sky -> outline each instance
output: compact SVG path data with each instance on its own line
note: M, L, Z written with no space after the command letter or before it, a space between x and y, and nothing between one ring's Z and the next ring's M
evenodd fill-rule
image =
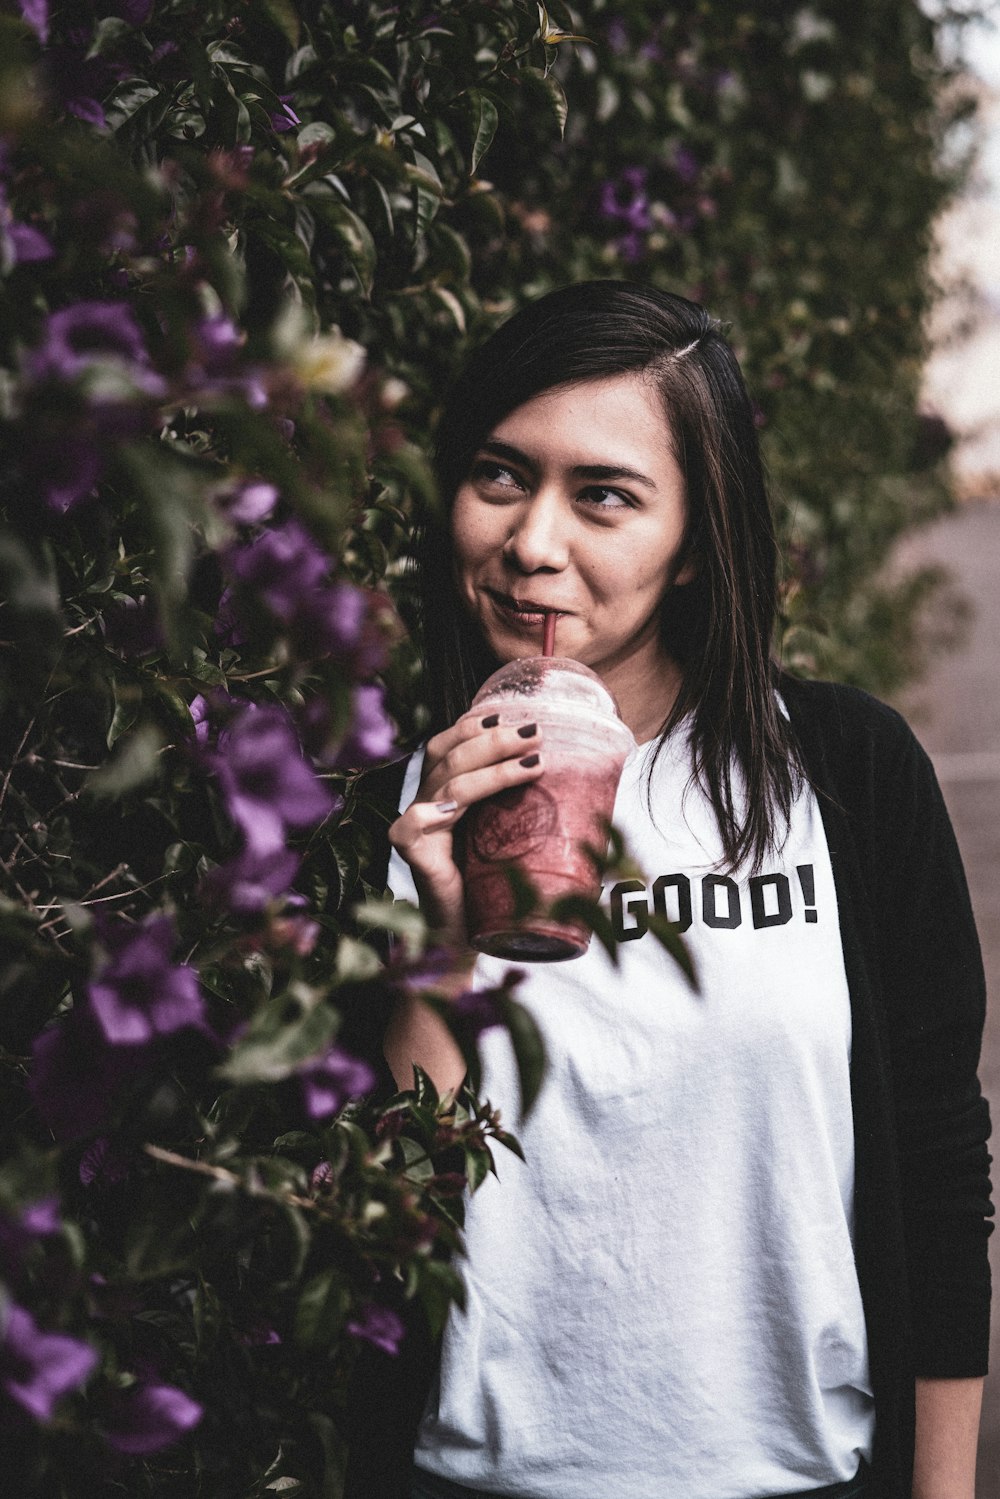
M982 140L978 167L964 196L944 215L938 231L938 273L947 285L965 276L974 288L973 327L965 337L949 336L965 307L958 297L945 298L930 325L938 346L928 365L925 381L925 405L941 413L960 437L954 460L961 490L972 497L1000 496L1000 16L995 11L993 23L983 22L968 30L964 50L971 71L980 81Z

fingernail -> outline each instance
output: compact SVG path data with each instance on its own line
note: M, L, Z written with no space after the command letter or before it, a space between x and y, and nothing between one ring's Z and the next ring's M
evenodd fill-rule
M537 723L531 723L521 727L517 731L518 735L523 738L532 738L537 732Z
M455 812L458 808L458 804L456 800L445 800L435 804L438 811L443 814L449 814Z
M526 756L520 759L519 764L525 768L532 768L539 764L540 758L539 753L535 753Z
M499 723L499 714L492 714L482 719L481 724L482 728L489 728L496 727Z

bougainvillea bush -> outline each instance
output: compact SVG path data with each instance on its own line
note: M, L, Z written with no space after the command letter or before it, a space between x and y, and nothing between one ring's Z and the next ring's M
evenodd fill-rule
M432 987L442 965L404 913L388 967L352 913L364 843L351 773L393 754L384 682L401 629L383 582L404 493L427 487L424 460L393 413L408 393L390 361L343 332L338 314L372 291L374 210L393 223L399 282L417 275L443 185L415 124L370 128L379 92L402 88L359 42L340 7L321 7L308 34L289 6L252 7L243 20L210 5L26 6L2 24L3 368L2 862L4 1159L0 1171L0 1400L6 1484L21 1495L335 1493L344 1380L360 1345L397 1349L407 1297L439 1322L458 1282L451 1263L466 1182L479 1183L494 1151L516 1148L487 1107L470 1096L442 1109L429 1085L376 1107L371 1051L351 1043L351 1016L377 1013L398 990ZM528 1100L539 1079L538 1047L510 991L450 1011L470 1058L481 1026L507 1022L518 1036ZM527 61L540 26L512 9L469 32L459 60L473 77L482 47L498 53L519 24ZM478 134L464 102L453 105L452 171L468 177ZM422 43L391 15L383 26L401 60ZM316 82L337 70L340 104L330 109Z
M663 5L454 0L429 3L22 0L0 14L0 819L0 1036L4 1147L0 1168L0 1415L6 1487L21 1495L338 1496L345 1382L360 1347L398 1348L407 1300L439 1324L461 1284L453 1261L465 1193L516 1140L475 1092L442 1102L422 1077L402 1096L375 1087L377 1017L407 987L432 996L446 962L412 910L359 901L372 829L385 814L356 775L421 728L419 663L407 638L406 540L419 507L436 502L425 458L440 394L464 347L527 297L580 275L634 275L700 298L731 321L754 388L792 555L784 646L788 660L879 686L906 667L923 579L893 590L871 585L895 535L945 503L936 430L916 404L929 224L955 176L944 151L962 103L943 105L933 26L913 3ZM476 1035L487 1024L511 1029L528 1103L540 1083L541 1055L512 980L494 994L444 1006L476 1077Z

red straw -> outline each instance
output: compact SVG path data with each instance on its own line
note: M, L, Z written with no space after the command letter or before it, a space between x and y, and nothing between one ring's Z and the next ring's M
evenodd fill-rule
M544 627L543 647L542 652L543 656L549 657L554 654L554 644L557 613L553 611L546 613Z

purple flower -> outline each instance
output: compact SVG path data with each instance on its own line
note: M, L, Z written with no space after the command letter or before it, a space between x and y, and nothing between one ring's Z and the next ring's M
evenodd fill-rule
M59 1198L53 1196L39 1199L24 1208L20 1216L20 1223L24 1230L34 1236L47 1236L59 1232L61 1225Z
M303 756L292 722L286 711L277 705L263 706L248 704L220 735L214 762L229 814L244 834L247 849L258 858L274 854L284 847L286 828L305 828L319 821L333 809L334 801Z
M8 1304L0 1347L0 1387L38 1421L51 1420L57 1402L65 1394L83 1384L97 1362L96 1352L85 1343L66 1335L41 1331L30 1314L16 1304Z
M687 185L694 183L700 174L700 165L696 156L688 147L681 146L676 149L673 158L673 169L680 180Z
M607 39L611 51L617 55L623 54L628 46L628 34L624 22L617 17L608 22L607 33Z
M19 1273L26 1252L35 1240L58 1233L61 1227L59 1200L53 1196L40 1199L24 1208L16 1215L0 1214L0 1261L9 1277Z
M253 410L267 406L268 396L261 373L255 366L243 364L243 355L247 336L226 315L218 314L204 319L191 329L192 358L187 367L186 376L188 382L202 399L212 396L239 395Z
M279 95L280 110L273 112L270 117L272 128L276 133L286 133L302 123L291 105L292 94Z
M118 1393L103 1428L106 1440L117 1451L131 1455L143 1455L159 1451L173 1444L201 1421L204 1408L178 1387L150 1382L142 1382Z
M256 524L268 518L278 501L278 490L271 484L260 480L244 482L232 490L218 497L219 507L230 520L239 524Z
M342 655L352 652L359 645L367 622L369 609L368 595L361 589L351 584L338 582L330 586L318 588L302 599L296 621L298 632L305 642L312 642L316 654L334 652Z
M231 860L206 873L198 889L209 906L227 909L237 915L256 915L284 895L298 870L301 861L297 855L282 847L267 854L257 854L248 848Z
M15 265L24 265L31 261L50 261L55 251L40 229L32 229L30 223L6 223L6 237L10 247L10 257Z
M278 527L272 528L250 543L230 549L225 561L235 580L254 592L277 619L286 624L290 623L300 611L303 597L315 589L328 574L330 561L299 522L293 519Z
M380 684L356 685L352 690L352 717L348 736L338 756L338 763L352 769L386 760L392 754L395 743L395 726L385 711L385 690Z
M44 62L51 93L66 112L98 129L106 128L106 116L99 100L113 84L128 75L128 66L122 59L90 51L96 34L93 23L69 27L65 33L65 45L52 45L46 51Z
M197 694L188 705L194 727L196 741L200 744L207 744L210 730L210 706L203 694Z
M49 29L49 17L47 0L19 0L19 6L23 20L35 33L39 41L44 45L48 43Z
M246 341L245 336L229 318L220 313L206 318L193 329L192 337L196 357L209 374L224 372L230 367L234 356L241 350Z
M493 1028L502 1023L502 1018L495 994L487 990L467 990L454 1001L451 1012L461 1033L470 1039L476 1039L483 1031Z
M93 301L78 303L49 315L46 320L41 344L27 356L26 367L29 376L38 383L47 381L70 382L85 376L113 375L117 378L112 398L116 404L123 398L120 383L123 376L136 393L157 399L164 395L166 387L161 377L152 369L142 334L129 307L122 303ZM108 399L98 383L94 398L99 403Z
M237 649L249 640L249 634L242 621L234 591L231 587L227 586L221 591L213 625L213 633L221 644Z
M75 1009L66 1017L37 1036L33 1046L33 1059L29 1079L29 1092L40 1115L58 1141L64 1145L85 1137L105 1121L123 1084L135 1078L134 1053L122 1048L108 1046L96 1021L86 1006Z
M64 440L57 445L51 444L36 448L27 455L28 465L49 509L58 514L64 514L92 493L103 471L103 460L94 447L83 436L73 433L62 434Z
M627 264L634 264L644 257L646 250L646 242L645 237L634 231L618 238L617 247L621 257Z
M627 261L633 262L641 258L646 252L646 236L653 224L647 189L648 173L644 167L632 166L623 170L617 179L606 181L602 186L599 198L599 212L607 221L624 225L627 232L617 241L620 254Z
M183 1028L204 1025L204 1003L199 991L197 971L189 965L172 965L171 957L177 938L173 919L168 915L151 917L140 927L110 926L104 938L110 955L87 989L90 1004L104 1036L111 1045L142 1045L158 1035L170 1034Z
M35 379L72 380L89 368L95 359L113 357L127 362L144 363L147 357L142 334L129 307L122 303L100 302L81 302L51 314L46 319L43 342L29 358L29 371Z
M66 111L85 124L89 124L99 129L105 127L107 122L105 112L98 100L86 95L75 95L66 100Z
M221 625L231 635L238 615L246 616L253 603L263 604L272 617L292 633L300 655L310 659L333 653L348 665L354 675L365 676L385 665L388 627L384 625L384 599L343 580L330 581L331 561L298 520L292 519L280 526L270 528L251 542L230 547L224 562L238 592L232 605L228 604Z
M333 1187L336 1181L336 1173L331 1161L321 1161L313 1169L310 1176L310 1190L315 1193L325 1192Z
M271 920L266 931L266 943L271 948L291 948L298 956L306 956L313 951L320 933L320 928L318 923L301 914L275 916Z
M309 1061L296 1069L302 1085L305 1108L311 1119L323 1118L335 1113L351 1099L367 1092L375 1085L376 1078L368 1064L345 1053L334 1046L322 1059Z
M246 1323L243 1330L236 1335L236 1339L239 1344L246 1347L258 1347L278 1345L282 1343L282 1338L277 1330L259 1318Z
M366 1341L387 1354L392 1355L398 1354L405 1331L404 1325L397 1313L390 1308L369 1302L354 1319L347 1323L346 1330L351 1336Z
M100 1136L86 1149L81 1157L78 1170L79 1180L85 1186L110 1186L119 1184L128 1178L130 1167L129 1154L107 1136Z

